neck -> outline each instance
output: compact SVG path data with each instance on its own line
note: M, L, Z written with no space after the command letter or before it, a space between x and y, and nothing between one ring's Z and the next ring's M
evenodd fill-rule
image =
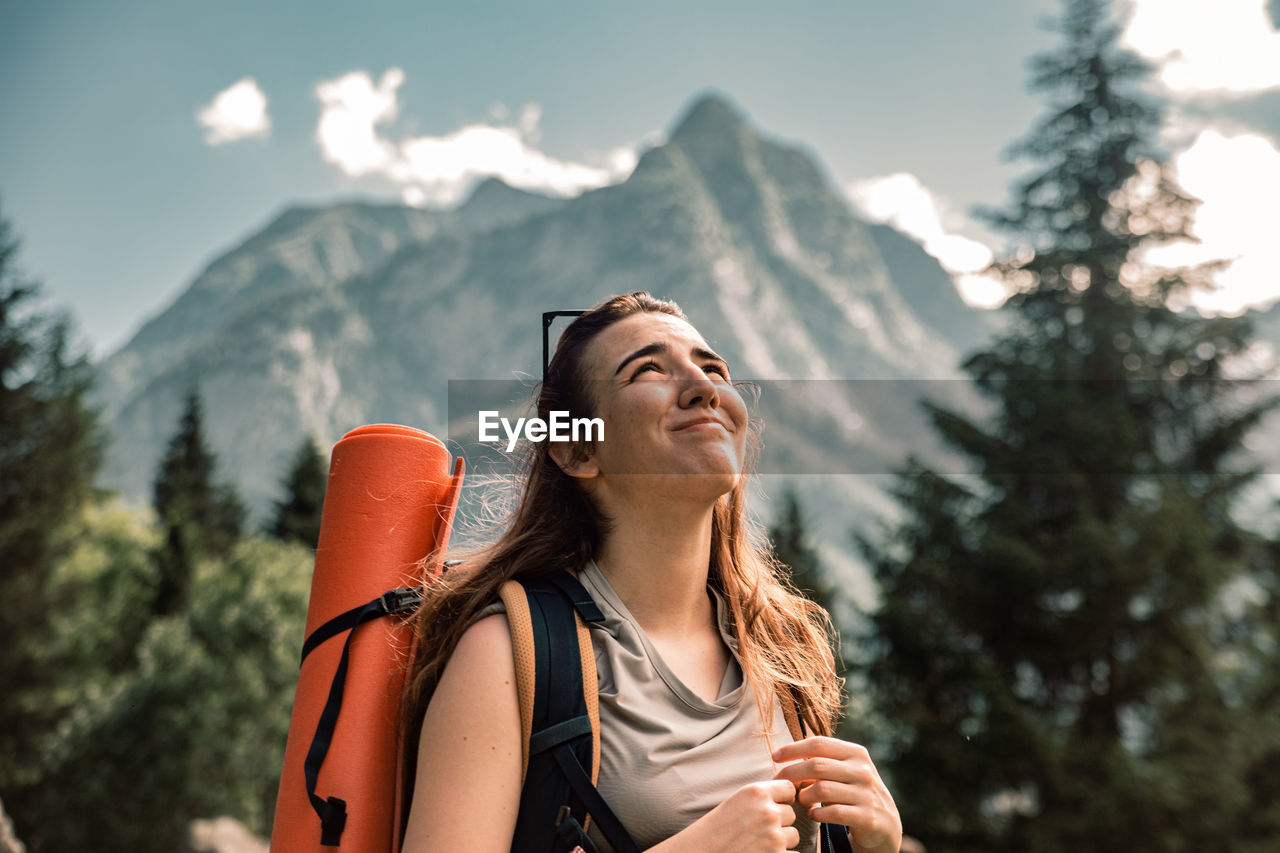
M714 617L707 593L711 538L712 505L694 507L678 502L645 506L611 507L609 515L616 521L603 539L597 565L647 634L654 638L677 639L705 630Z

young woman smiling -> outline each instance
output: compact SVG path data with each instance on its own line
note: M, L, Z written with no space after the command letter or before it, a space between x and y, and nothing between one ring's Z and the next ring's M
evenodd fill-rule
M829 645L830 622L825 612L790 588L746 517L746 482L758 437L727 367L674 304L638 292L609 299L579 317L564 331L537 399L539 417L557 411L604 419L604 441L533 444L512 519L495 542L446 575L419 613L421 655L414 662L405 706L407 757L416 769L404 853L451 850L503 853L511 849L521 790L522 742L510 630L495 600L503 581L574 573L607 617L590 630L598 672L602 751L598 789L641 848L664 853L770 853L817 850L815 821L847 825L856 850L897 851L902 837L899 813L865 749L831 736L839 709L839 686ZM778 696L793 697L810 736L793 742Z

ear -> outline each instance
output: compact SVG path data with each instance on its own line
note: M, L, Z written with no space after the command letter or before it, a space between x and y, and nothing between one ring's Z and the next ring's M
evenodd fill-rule
M560 442L549 445L548 452L555 464L566 474L577 479L592 479L599 475L599 469L590 445L576 444Z

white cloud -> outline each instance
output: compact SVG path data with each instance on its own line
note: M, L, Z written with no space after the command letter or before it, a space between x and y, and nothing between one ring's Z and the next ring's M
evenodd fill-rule
M425 206L427 200L425 192L419 187L415 186L408 186L402 192L402 199L405 205L413 207L421 207Z
M397 164L392 176L419 185L434 202L454 201L477 177L496 176L512 186L542 190L565 196L608 183L611 177L609 170L554 159L530 146L515 128L483 125L470 125L445 136L413 138L402 143L400 150L402 160Z
M1161 80L1170 90L1186 92L1219 90L1234 93L1254 92L1280 86L1280 35L1273 26L1266 9L1266 0L1132 0L1133 13L1124 35L1124 42L1145 56L1161 62Z
M539 141L541 136L540 123L542 112L541 105L534 103L529 103L523 109L519 121L518 128L522 137L530 142L535 143Z
M638 156L636 150L625 145L611 150L607 156L610 171L616 179L626 178L634 170L638 162Z
M210 104L198 111L197 120L205 129L205 141L212 146L247 138L269 136L271 124L267 111L267 99L253 78L244 78L216 95Z
M1192 230L1200 243L1181 242L1151 249L1145 260L1168 266L1189 265L1219 259L1230 261L1230 266L1215 277L1219 289L1193 295L1192 303L1209 312L1237 313L1249 306L1268 303L1280 296L1280 242L1276 238L1275 198L1280 197L1280 151L1268 140L1255 134L1224 135L1216 130L1204 130L1190 147L1173 157L1179 183L1189 193L1203 201L1195 214Z
M317 132L317 137L326 160L336 164L348 175L357 176L384 170L391 165L395 157L394 146L377 136L376 125L393 119L398 111L397 90L404 80L403 72L396 67L385 72L376 87L367 71L352 72L334 80L321 83L315 91L323 106Z
M954 277L962 296L969 304L984 307L995 307L1007 297L1008 290L1000 280L982 272L993 261L993 251L982 243L948 231L943 222L944 218L953 218L944 202L909 173L894 174L855 182L846 187L848 194L865 217L874 222L887 224L917 239L928 253L938 260Z
M512 122L507 105L495 102L488 109L490 123L469 124L444 135L426 135L392 140L379 133L380 127L397 116L399 111L397 91L404 81L403 72L394 68L387 71L376 86L368 73L359 70L320 84L315 92L324 105L317 133L324 157L352 176L378 174L402 185L402 198L411 206L443 205L458 201L476 181L493 175L516 187L566 196L622 179L635 167L635 152L620 148L606 154L599 166L560 160L538 150L542 109L537 103L526 104Z

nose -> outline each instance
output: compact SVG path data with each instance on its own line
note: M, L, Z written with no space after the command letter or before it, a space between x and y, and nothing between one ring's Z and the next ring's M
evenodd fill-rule
M687 376L682 382L679 400L680 408L692 408L700 405L713 409L719 408L720 398L717 387L708 377L700 366L693 364L687 366L686 372Z

